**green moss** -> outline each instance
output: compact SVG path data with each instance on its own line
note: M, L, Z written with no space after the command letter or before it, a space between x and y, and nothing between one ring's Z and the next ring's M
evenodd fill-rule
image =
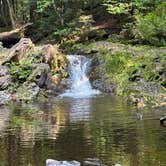
M125 46L118 49L117 45L113 47L108 49L99 49L98 57L104 60L99 62L101 62L105 70L105 77L112 81L108 81L116 85L116 89L115 91L117 95L124 96L127 98L131 98L134 96L144 96L145 100L152 103L159 102L161 96L166 96L165 86L165 81L164 76L166 60L164 51L163 49L159 50L155 48L145 47L147 46L139 47Z
M105 68L107 73L112 72L113 74L117 74L122 72L126 67L127 63L128 64L127 60L128 62L126 54L122 52L119 52L115 54L106 54L105 57Z

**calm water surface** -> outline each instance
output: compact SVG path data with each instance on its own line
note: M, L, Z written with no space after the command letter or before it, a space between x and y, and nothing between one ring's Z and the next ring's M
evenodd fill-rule
M121 99L109 96L100 96L96 97L82 99L62 98L56 98L48 103L42 103L30 105L20 105L16 104L9 108L0 107L0 166L45 166L46 159L67 160L76 160L81 162L86 158L98 158L106 164L111 166L118 162L124 166L166 166L166 128L160 126L159 121L160 116L166 115L166 110L148 109L139 111L129 106L123 101Z

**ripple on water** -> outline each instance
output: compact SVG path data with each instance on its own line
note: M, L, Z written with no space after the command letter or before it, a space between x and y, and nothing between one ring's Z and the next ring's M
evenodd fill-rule
M0 112L1 135L0 138L0 157L2 165L22 166L26 165L39 166L45 166L46 159L52 158L61 161L70 161L75 160L81 162L83 162L85 158L97 158L105 164L111 166L117 163L126 166L130 165L135 166L165 166L166 146L166 132L165 128L160 126L159 117L166 113L165 111L161 111L146 109L139 112L132 107L128 106L122 99L111 96L96 96L98 97L82 98L57 98L49 103L41 103L33 105L13 106L10 110L5 109ZM141 113L143 116L142 120L137 118L137 113Z

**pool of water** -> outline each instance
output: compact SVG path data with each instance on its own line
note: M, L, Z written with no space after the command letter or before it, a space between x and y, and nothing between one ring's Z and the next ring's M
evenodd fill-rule
M159 119L161 116L166 115L166 110L150 109L138 110L130 106L125 102L119 98L111 96L97 96L99 97L81 98L55 98L48 102L29 104L14 104L9 107L0 107L0 166L45 166L46 159L67 160L76 160L81 162L86 158L97 158L107 165L111 166L118 163L124 166L166 166L166 128L160 126Z

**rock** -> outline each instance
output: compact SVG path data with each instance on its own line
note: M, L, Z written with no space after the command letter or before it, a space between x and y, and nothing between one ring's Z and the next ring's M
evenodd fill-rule
M45 64L46 63L50 65L51 68L53 64L55 59L56 53L56 51L53 45L49 44L47 46L46 44L43 48L43 58L44 56L43 60Z
M46 166L80 166L81 165L80 162L76 161L59 161L51 159L47 159L46 162Z
M92 81L92 85L94 89L97 89L103 92L108 93L113 93L115 88L116 87L112 84L105 83L107 82L102 80L102 79L99 79Z
M42 51L43 61L44 63L49 64L50 67L53 73L54 72L56 74L58 73L63 75L64 77L65 75L65 74L67 71L67 66L68 62L66 57L57 49L59 48L52 46L54 45L49 44L45 46L44 46L42 50L44 51Z
M0 77L0 90L5 90L9 85L11 81L11 76L9 75L4 76Z
M11 76L9 73L8 67L4 66L0 66L0 90L5 90L11 82L12 81Z
M160 123L163 124L164 124L164 121L166 121L166 116L160 118Z
M54 76L50 75L48 76L45 84L46 86L47 91L48 89L49 94L55 94L53 95L57 94L57 95L65 91L69 86L68 80L67 79L63 79L62 80L61 75L55 74L57 75L52 75Z
M9 73L9 68L6 66L0 66L0 77L3 76L10 74Z
M28 78L27 80L30 82L35 82L39 87L43 87L46 83L48 75L48 73L50 70L50 68L48 64L40 63L42 64L39 64L35 65L35 68L32 73Z
M115 164L115 166L123 166L120 164Z
M22 38L19 42L10 49L8 57L3 61L5 62L2 62L2 66L3 65L7 63L11 63L9 62L15 61L17 62L24 58L27 52L32 49L34 48L34 46L31 40L32 39L26 38Z
M11 102L12 97L11 99L11 94L7 91L0 91L0 105L4 105L8 103L10 100Z
M25 82L22 86L18 88L16 95L18 99L18 100L29 101L35 98L39 93L40 89L38 85L34 82Z

